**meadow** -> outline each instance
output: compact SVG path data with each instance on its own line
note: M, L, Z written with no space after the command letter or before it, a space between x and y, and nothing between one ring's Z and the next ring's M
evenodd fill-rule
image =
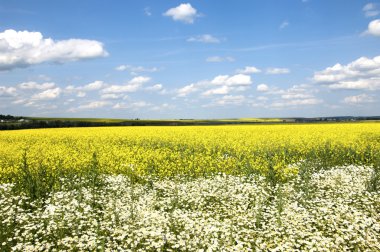
M11 131L0 131L0 251L89 251L306 251L380 251L380 123L360 123L288 124L260 125L117 127L43 129Z

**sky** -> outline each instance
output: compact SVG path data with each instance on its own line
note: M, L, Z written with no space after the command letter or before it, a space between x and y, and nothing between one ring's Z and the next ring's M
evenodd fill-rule
M206 0L177 1L173 0L124 0L71 0L59 1L37 0L2 0L0 4L0 113L22 116L61 117L167 119L201 119L263 117L375 116L380 114L380 0L367 1L357 0L243 0L230 1Z

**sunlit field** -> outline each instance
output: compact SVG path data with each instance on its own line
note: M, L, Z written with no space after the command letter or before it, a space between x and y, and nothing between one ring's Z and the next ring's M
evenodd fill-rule
M380 251L380 123L327 123L321 124L238 125L230 126L128 127L80 128L0 131L0 250L30 251L55 250L94 251L269 251Z

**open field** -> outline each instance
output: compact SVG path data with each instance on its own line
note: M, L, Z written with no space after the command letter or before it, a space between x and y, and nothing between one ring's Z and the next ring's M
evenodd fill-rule
M0 130L10 130L27 129L48 128L91 127L103 127L107 126L111 127L120 126L188 126L203 125L241 125L264 124L277 124L300 123L315 123L358 122L380 122L380 117L376 116L369 116L355 117L349 116L327 117L303 118L304 117L292 118L236 118L214 119L141 119L137 118L133 119L97 118L78 118L44 117L25 117L6 115L0 115Z
M337 123L333 124L301 124L157 127L122 127L43 129L0 132L0 207L2 212L0 216L0 250L32 251L53 249L70 250L195 251L202 249L233 251L302 251L314 249L318 251L342 251L347 250L380 251L380 123Z
M237 118L233 119L172 119L162 120L156 119L158 120L150 119L141 119L142 121L151 122L163 122L167 121L174 122L179 122L183 121L188 122L281 122L284 120L277 118ZM136 119L123 119L101 118L66 118L44 117L26 117L26 119L35 120L43 120L52 121L56 120L69 121L74 121L95 122L117 122L136 121Z
M245 118L223 119L156 119L158 120L150 119L141 119L137 118L133 119L121 119L99 118L70 118L40 117L20 117L4 116L0 115L0 118L8 118L0 120L0 130L34 129L37 128L59 128L78 127L123 126L182 126L205 125L218 125L241 124L259 124L282 123L288 123L295 122L296 119L290 118L283 119L275 118Z

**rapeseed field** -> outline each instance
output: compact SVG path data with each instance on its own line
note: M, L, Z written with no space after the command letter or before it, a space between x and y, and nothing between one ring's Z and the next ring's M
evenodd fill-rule
M72 251L306 251L380 251L380 123L328 123L322 124L301 124L153 127L107 127L0 131L0 211L0 251Z

